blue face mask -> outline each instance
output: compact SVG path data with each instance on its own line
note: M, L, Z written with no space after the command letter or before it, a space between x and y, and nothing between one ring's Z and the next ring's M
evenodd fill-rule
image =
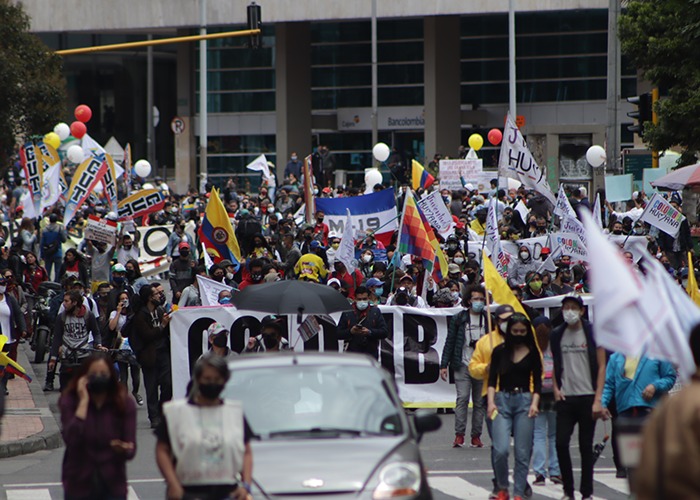
M379 288L375 288L375 294L379 297L383 295L383 287L377 287Z
M113 280L116 285L122 285L125 281L125 277L121 276L117 277L116 275L114 278L113 276Z
M471 308L473 312L478 314L479 313L483 312L483 311L485 307L485 303L482 301L473 301L471 305Z
M224 305L230 304L231 302L231 297L224 297L219 300L219 304Z

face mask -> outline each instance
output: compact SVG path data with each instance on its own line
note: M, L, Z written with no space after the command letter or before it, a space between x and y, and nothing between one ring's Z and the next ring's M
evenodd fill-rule
M311 234L304 234L304 239L307 241L311 241L313 237L313 235Z
M330 246L334 249L338 249L339 247L339 243L334 243Z
M161 293L162 294L159 294L157 302L157 305L161 306L165 305L166 301L165 295Z
M528 252L520 252L519 257L520 255L521 260L524 260L522 261L528 260L530 256Z
M542 282L540 281L531 281L530 284L530 288L534 291L536 292L541 290L542 286Z
M687 289L688 281L687 279L683 279L682 282L682 287L685 289Z
M459 265L463 264L465 259L461 257L457 257L453 259L453 262L458 265Z
M622 233L622 231L620 230L615 230L611 232L615 235L621 235Z
M126 274L127 278L131 279L135 277L135 270L131 269L127 269Z
M226 273L226 279L231 280L233 280L234 276L234 274L229 272L230 273Z
M207 399L217 399L223 390L224 384L210 383L208 384L199 384L199 391L202 396Z
M383 295L384 289L383 291L383 287L377 287L379 288L375 288L375 295L379 297Z
M115 284L120 286L120 285L124 284L125 280L125 277L121 276L117 276L119 277L114 277L113 280Z
M322 224L324 220L324 218L323 217L319 217L317 220L318 225L319 224Z
M318 189L314 189L313 192L314 195L318 195Z
M451 292L451 297L453 301L457 301L460 300L460 293L456 291L452 291L454 292Z
M372 256L368 255L363 255L362 257L362 261L365 263L369 263L372 259Z
M472 311L476 313L480 313L484 311L485 303L482 301L473 301L471 305L471 307Z
M224 297L219 300L219 304L224 305L230 304L231 302L231 297Z
M508 322L509 321L503 321L499 323L499 329L502 334L505 334L507 328Z
M130 304L128 299L122 302L124 308L129 307L129 303Z
M251 280L255 282L261 281L263 277L261 274L252 274L251 276Z
M577 311L571 310L564 310L562 313L564 321L569 325L571 325L575 324L579 321L580 317L579 313Z
M561 282L564 283L570 283L572 278L568 275L562 275L561 278Z
M270 214L274 213L274 208L268 208L267 212Z
M360 301L356 301L356 303L355 303L358 310L363 311L367 309L369 305L369 303L367 300L364 300Z
M292 156L291 159L293 161L297 161L298 157L296 156Z
M184 250L180 250L180 256L183 257L188 257L189 255L189 250L188 250L182 249Z
M279 343L277 337L274 335L263 335L262 337L263 343L267 351L275 348L278 344Z
M112 380L109 376L105 375L91 375L88 382L87 387L88 391L93 394L102 394L108 391L113 385Z
M130 250L132 248L132 244L124 244L123 247L126 250ZM106 250L105 249L105 247L103 247L99 250L102 251Z
M177 214L178 210L178 209L173 207L171 210L172 215L173 214Z
M512 343L517 345L525 343L526 339L526 336L520 335L511 335L510 337Z
M4 286L0 286L0 294L4 294L6 291L6 289L7 287L3 285Z
M227 334L226 336L225 332L214 337L212 344L217 347L221 348L226 347L227 343Z

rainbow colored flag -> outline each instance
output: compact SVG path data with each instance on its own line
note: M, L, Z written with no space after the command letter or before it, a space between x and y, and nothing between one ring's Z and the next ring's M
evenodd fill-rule
M412 160L412 187L415 191L420 188L427 189L435 182L435 178L425 170L425 169L420 163L415 160Z
M418 211L420 215L430 243L435 252L435 255L433 271L433 279L437 282L442 281L444 277L448 275L448 267L449 263L445 254L441 247L437 238L423 211L417 206Z
M423 221L424 217L416 203L411 190L406 193L399 234L398 250L403 254L410 254L421 258L424 262L425 268L432 272L433 271L436 254L435 249L431 243L431 235L434 239L435 237L432 231L427 230Z
M31 377L26 372L23 367L10 358L5 352L1 351L9 339L6 335L0 334L0 377L5 372L18 376L30 382L32 381Z
M214 187L211 192L199 232L200 241L204 247L205 250L214 263L218 263L225 259L231 260L234 266L238 267L242 261L241 251L229 217L219 196L218 190Z

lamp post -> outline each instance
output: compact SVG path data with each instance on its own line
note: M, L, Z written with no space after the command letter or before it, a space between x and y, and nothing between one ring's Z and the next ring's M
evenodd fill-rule
M207 102L208 84L207 43L206 39L199 40L199 67L200 71L199 78L199 139L200 161L200 189L203 189L207 179L207 157L208 135L208 117ZM206 0L200 0L200 35L206 35L207 31L206 26L207 22L206 13L207 4Z

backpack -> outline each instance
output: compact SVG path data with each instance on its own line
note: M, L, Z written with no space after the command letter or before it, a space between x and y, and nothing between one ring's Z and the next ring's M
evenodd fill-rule
M45 255L50 256L56 253L59 249L61 243L60 240L60 234L56 232L51 231L46 233L48 241L48 235L55 235L53 241L49 242L45 242L42 246L42 253Z

